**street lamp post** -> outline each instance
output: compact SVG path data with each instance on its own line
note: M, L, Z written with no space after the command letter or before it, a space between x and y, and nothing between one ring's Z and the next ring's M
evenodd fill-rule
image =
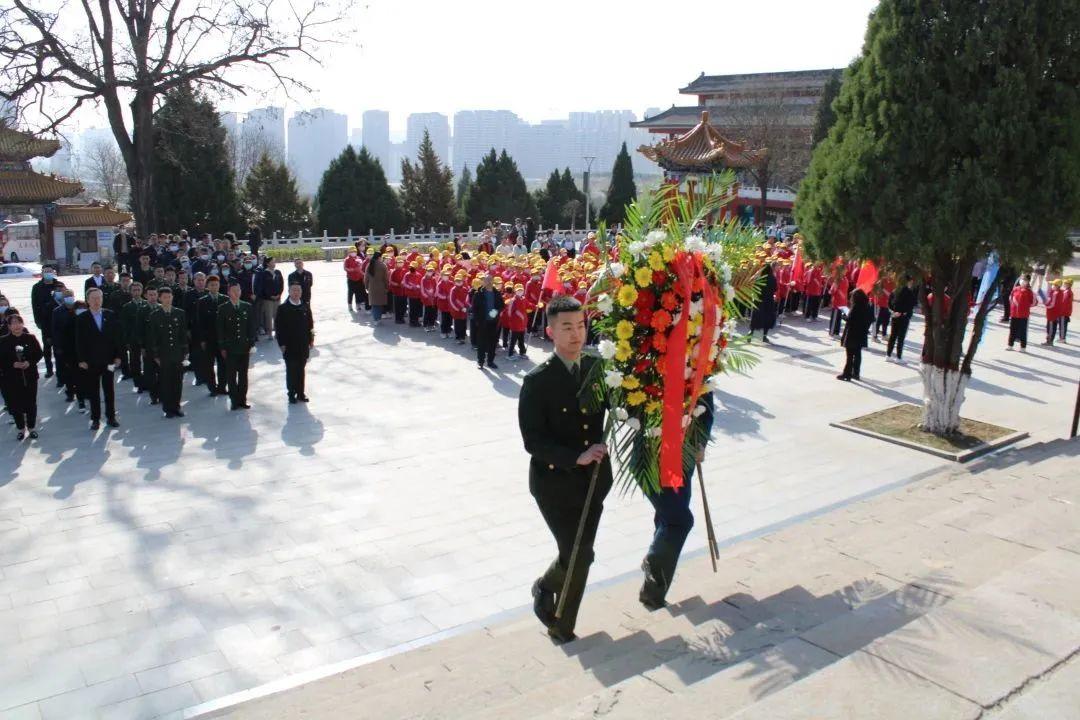
M590 225L590 189L589 185L591 165L595 160L596 156L584 156L585 168L583 175L583 189L585 197L585 231L588 232Z

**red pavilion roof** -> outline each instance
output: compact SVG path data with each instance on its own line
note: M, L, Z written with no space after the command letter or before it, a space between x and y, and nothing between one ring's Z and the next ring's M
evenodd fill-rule
M767 152L764 148L752 150L742 144L725 137L710 124L708 111L702 111L699 123L683 134L671 139L665 139L652 146L641 145L638 149L644 156L667 170L686 171L710 171L726 168L744 168L754 165Z

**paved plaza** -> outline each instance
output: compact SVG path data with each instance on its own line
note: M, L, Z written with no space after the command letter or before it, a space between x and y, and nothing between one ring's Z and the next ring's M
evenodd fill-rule
M530 582L552 558L554 545L526 488L527 459L517 430L516 405L521 377L551 349L534 342L527 363L498 358L499 371L478 371L466 348L423 332L347 312L342 264L313 262L316 350L308 368L309 405L285 403L284 365L274 344L262 341L253 357L249 412L229 412L227 398L209 398L202 388L185 387L185 419L168 421L126 382L118 385L119 430L90 433L87 420L44 380L40 391L39 442L18 444L6 423L0 441L0 580L0 718L153 718L341 661L387 650L526 606ZM827 337L826 323L794 318L777 330L750 377L732 377L718 397L714 442L704 466L717 533L724 544L766 532L863 497L934 475L951 466L938 458L829 427L830 423L903 401L920 402L921 323L912 323L904 365L884 363L881 344L864 356L862 384L835 381L844 351ZM1042 311L1036 311L1028 354L1004 352L1006 327L994 321L982 345L963 415L1029 432L1025 445L1052 441L1068 434L1080 365L1078 345L1040 347ZM651 507L640 497L610 497L597 540L593 583L624 576L638 568L651 532ZM28 313L29 281L8 281L0 289ZM704 547L703 522L688 541L689 553ZM82 277L62 278L80 288Z

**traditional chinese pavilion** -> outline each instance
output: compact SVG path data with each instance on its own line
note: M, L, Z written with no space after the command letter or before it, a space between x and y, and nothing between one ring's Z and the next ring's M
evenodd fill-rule
M701 110L699 122L686 132L666 138L653 145L644 145L638 148L638 152L664 169L665 181L680 186L685 182L688 192L692 192L699 176L720 172L728 169L741 170L752 166L764 156L766 148L750 149L744 144L727 138L709 123L709 111ZM729 214L735 209L728 207L738 200L739 186L737 181L733 187L729 199L721 211L721 218Z

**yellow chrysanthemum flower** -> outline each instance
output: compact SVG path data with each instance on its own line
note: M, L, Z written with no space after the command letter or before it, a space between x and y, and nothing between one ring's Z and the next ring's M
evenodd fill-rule
M640 388L641 384L638 378L633 376L627 376L623 378L622 387L627 390L635 390Z
M674 257L675 251L670 245L666 245L663 249L663 258L666 262L670 262Z
M652 272L649 267L640 267L634 271L634 277L638 286L643 287L649 286L652 282Z
M617 297L619 304L625 307L630 307L637 301L638 293L636 289L631 285L623 285L618 292Z
M617 324L615 333L617 338L624 341L628 340L633 336L635 329L634 324L628 320L620 320Z
M647 395L640 390L629 393L626 397L627 403L631 406L638 406L645 402Z
M625 362L632 356L632 350L630 344L625 340L619 340L616 345L615 359L619 362Z
M648 264L651 269L656 271L663 270L665 266L664 260L659 252L651 252L648 258Z
M645 406L645 410L647 414L652 414L659 413L661 409L661 402L653 400L655 401L649 401Z

